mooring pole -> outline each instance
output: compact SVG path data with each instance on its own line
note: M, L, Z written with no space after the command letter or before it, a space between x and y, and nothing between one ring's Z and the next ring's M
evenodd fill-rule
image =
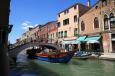
M7 45L8 41L8 33L10 32L9 28L10 29L9 23L9 19L10 7L10 0L0 0L0 76L8 76L8 69L9 71L8 66L8 43Z

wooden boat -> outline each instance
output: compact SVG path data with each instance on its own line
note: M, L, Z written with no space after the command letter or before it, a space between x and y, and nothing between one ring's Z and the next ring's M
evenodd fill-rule
M49 54L37 53L35 54L35 58L41 60L49 62L58 63L68 63L71 59L73 56L75 51L68 51L70 52L65 52L57 54Z
M91 54L84 53L81 51L77 51L75 54L74 58L85 60L91 58Z
M50 44L44 43L46 44L42 44L38 45L41 47L38 49L31 49L27 50L27 54L29 59L34 59L32 58L37 59L50 62L59 63L66 63L70 61L73 56L75 52L75 51L62 52L61 53L62 49L56 45L52 44Z
M85 60L91 58L91 56L74 56L75 59Z

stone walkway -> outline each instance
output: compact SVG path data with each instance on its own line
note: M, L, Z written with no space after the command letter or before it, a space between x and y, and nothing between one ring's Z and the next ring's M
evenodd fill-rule
M108 54L104 54L99 57L101 59L114 60L115 60L115 53L106 53Z

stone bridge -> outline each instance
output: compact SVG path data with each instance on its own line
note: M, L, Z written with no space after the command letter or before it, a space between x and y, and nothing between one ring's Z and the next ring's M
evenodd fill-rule
M30 48L30 47L39 46L48 46L49 48L53 48L54 49L58 52L60 52L60 49L62 49L58 46L53 44L43 43L26 43L28 44L24 44L17 47L9 50L9 56L13 58L16 58L18 54L22 51Z

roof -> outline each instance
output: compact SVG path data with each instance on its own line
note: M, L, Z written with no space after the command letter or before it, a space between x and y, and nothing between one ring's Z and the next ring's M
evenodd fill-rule
M42 25L41 24L41 28L47 26L47 24L54 23L54 22L57 23L57 21L51 21L46 23Z
M97 1L94 5L89 8L89 10L84 13L81 17L85 14L86 14L96 6L100 1L101 0Z
M59 14L75 6L76 5L80 5L88 7L88 6L85 5L80 3L76 3L71 6L62 11L57 14Z
M58 21L49 21L51 22L47 22L45 25L52 23L56 23Z

